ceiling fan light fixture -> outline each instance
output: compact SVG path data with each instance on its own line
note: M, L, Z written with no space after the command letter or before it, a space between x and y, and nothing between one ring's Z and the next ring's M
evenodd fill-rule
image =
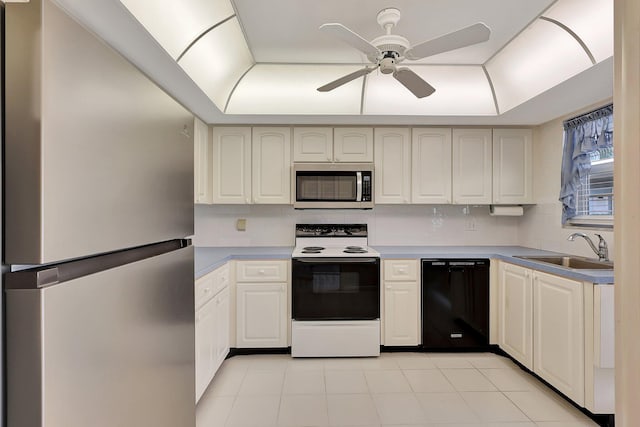
M391 74L395 72L396 71L395 60L393 57L384 57L380 62L380 72L383 74Z

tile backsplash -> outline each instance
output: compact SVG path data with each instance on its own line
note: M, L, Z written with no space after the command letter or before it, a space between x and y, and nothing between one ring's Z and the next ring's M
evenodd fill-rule
M292 246L294 242L294 227L296 223L367 223L369 227L369 244L377 245L518 245L518 227L521 217L490 217L488 206L444 205L379 205L371 210L295 210L291 206L271 205L195 205L195 233L194 242L196 246ZM246 231L236 231L237 219L246 219Z

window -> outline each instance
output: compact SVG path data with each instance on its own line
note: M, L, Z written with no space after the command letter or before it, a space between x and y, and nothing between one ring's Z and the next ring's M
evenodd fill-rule
M563 204L562 224L598 227L609 227L613 226L614 204L613 167L614 163L613 138L613 106L609 105L589 113L564 122L564 142L562 168L560 200Z

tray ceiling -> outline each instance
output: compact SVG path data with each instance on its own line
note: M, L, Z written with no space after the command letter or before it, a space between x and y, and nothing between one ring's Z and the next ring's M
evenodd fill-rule
M264 122L317 123L327 119L337 123L398 123L400 117L413 122L422 117L426 123L438 122L461 123L537 122L552 118L541 110L547 102L558 102L549 111L569 112L582 107L577 102L593 103L612 96L613 0L394 0L370 0L366 1L342 0L305 1L295 0L193 0L169 1L121 0L120 13L125 10L147 34L137 34L140 40L150 36L172 61L162 58L164 69L172 63L187 76L172 70L154 69L142 47L125 43L125 37L108 30L108 19L115 19L118 0L57 0L86 22L110 43L158 81L176 76L164 85L177 98L208 122ZM377 12L388 7L400 8L402 16L392 33L402 35L415 44L478 22L483 22L492 29L488 42L401 64L409 67L436 88L434 95L418 100L389 76L373 72L331 92L319 93L316 88L368 63L364 54L318 30L320 24L338 21L369 40L384 33L376 21ZM87 3L109 5L113 16L90 11ZM590 97L578 92L583 84L595 84Z

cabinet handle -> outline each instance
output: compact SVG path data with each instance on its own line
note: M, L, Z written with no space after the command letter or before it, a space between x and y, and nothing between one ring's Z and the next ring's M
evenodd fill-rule
M282 292L286 291L285 290L285 289L284 285L281 285L280 290Z
M260 269L259 272L260 275L264 275L265 274L265 270L264 269Z
M402 274L406 273L405 269L403 268L399 268L398 271L401 275Z
M245 200L246 204L250 204L250 198L246 198Z
M337 156L335 159L336 162L339 162L340 160L339 156L338 158Z
M392 286L391 285L387 285L386 288L387 290L391 290L392 288Z
M204 291L205 295L206 294L210 292L210 288L205 288Z
M332 160L330 156L327 156L326 160L327 158L327 161L331 161Z

